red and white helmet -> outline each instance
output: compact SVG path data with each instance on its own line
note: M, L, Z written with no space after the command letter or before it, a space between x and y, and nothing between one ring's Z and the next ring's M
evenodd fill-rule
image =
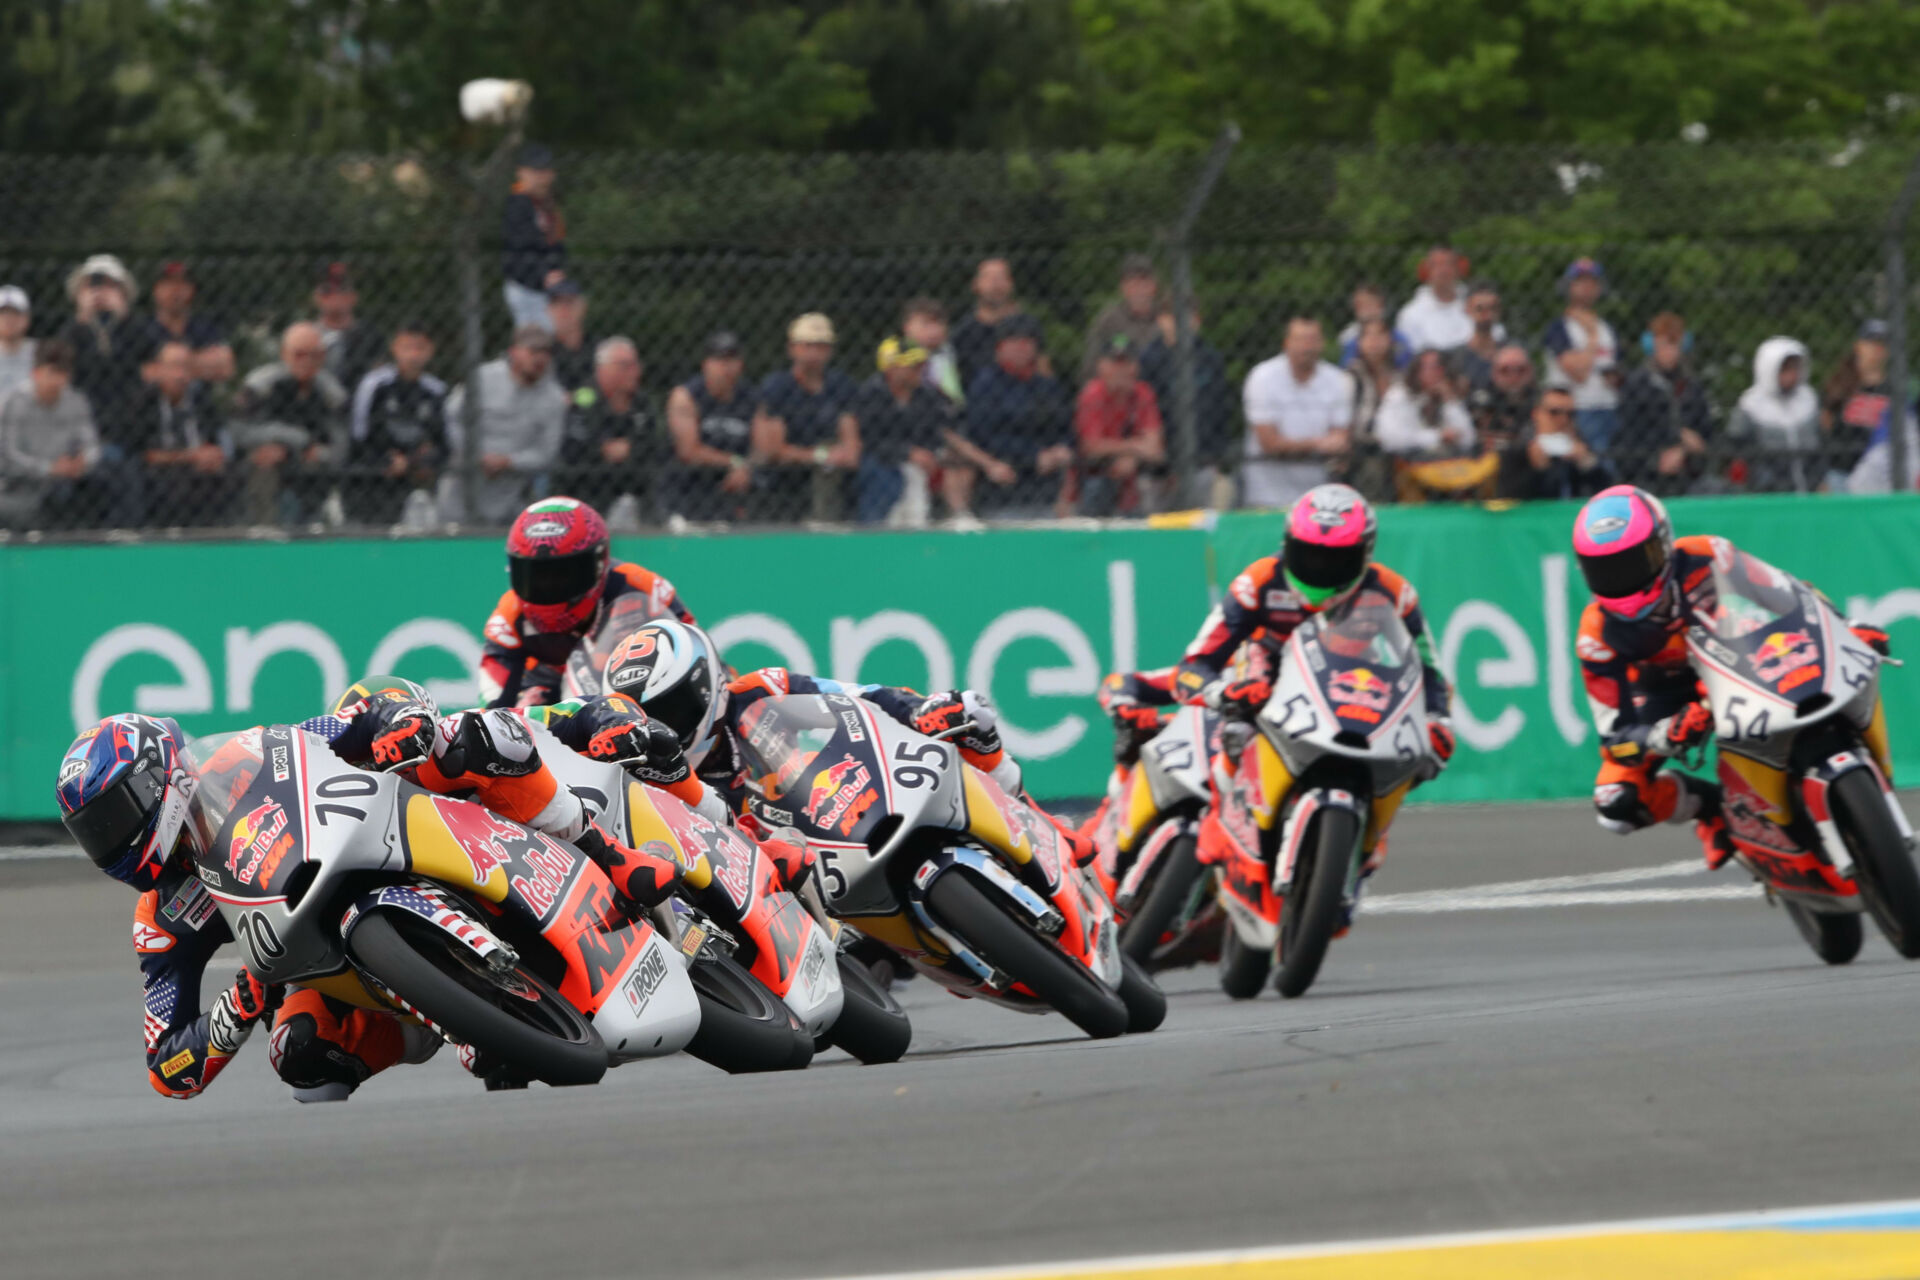
M601 515L591 506L570 497L553 497L534 502L517 517L507 538L507 556L511 587L524 606L524 617L540 632L562 632L579 629L589 623L604 592L610 558L610 533Z
M1353 487L1329 482L1311 489L1290 508L1282 555L1282 568L1288 585L1312 613L1333 605L1358 585L1371 561L1377 534L1377 519L1369 503Z

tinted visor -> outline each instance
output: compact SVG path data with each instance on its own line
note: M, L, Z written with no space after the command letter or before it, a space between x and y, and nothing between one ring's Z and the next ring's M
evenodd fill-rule
M1367 567L1367 547L1363 543L1342 547L1332 547L1305 542L1288 535L1283 549L1284 567L1294 578L1308 586L1323 589L1343 588L1357 581Z
M699 732L705 724L713 696L708 667L704 661L696 664L685 678L667 688L655 688L650 685L637 695L633 690L615 690L637 697L647 714L671 728L678 738L683 749L691 749Z
M1616 599L1635 595L1653 585L1665 567L1665 558L1659 538L1648 538L1638 544L1606 556L1579 555L1580 565L1590 591L1597 597L1604 599Z
M156 764L133 769L73 814L64 816L63 823L72 837L97 867L108 870L127 856L137 844L143 842L158 810L166 785L166 776Z
M600 582L600 566L597 552L589 551L569 556L532 558L509 557L511 587L524 603L536 605L552 605L567 604L584 596Z

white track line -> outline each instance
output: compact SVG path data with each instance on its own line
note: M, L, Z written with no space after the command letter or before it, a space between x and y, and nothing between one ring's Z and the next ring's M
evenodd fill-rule
M1336 1241L1248 1249L1131 1255L983 1268L878 1273L859 1276L853 1280L1068 1280L1072 1277L1187 1267L1209 1267L1414 1250L1656 1233L1807 1227L1832 1219L1920 1213L1920 1201L1884 1201L1717 1214L1572 1223L1542 1227ZM1882 1229L1912 1229L1902 1225Z
M1701 859L1684 859L1661 864L1608 871L1376 896L1362 899L1362 910L1368 914L1435 914L1462 911L1625 905L1689 901L1744 900L1759 894L1758 885L1745 883L1708 886L1626 889L1619 886L1703 875L1707 869Z
M75 846L53 844L42 846L10 846L0 847L0 862L46 860L73 858L82 857L81 851Z

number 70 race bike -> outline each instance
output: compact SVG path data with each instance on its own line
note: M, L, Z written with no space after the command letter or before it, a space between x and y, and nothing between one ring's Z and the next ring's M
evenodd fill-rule
M1287 640L1270 699L1251 724L1231 723L1223 730L1214 815L1223 836L1219 896L1230 926L1222 950L1222 988L1239 1000L1256 996L1277 959L1276 988L1285 997L1299 997L1313 984L1331 940L1346 926L1356 905L1359 882L1382 854L1386 830L1413 784L1431 775L1421 661L1391 597L1369 588L1339 606L1309 619Z
M1815 953L1831 965L1852 961L1863 943L1862 906L1902 957L1920 959L1920 876L1914 867L1912 830L1893 793L1885 717L1879 694L1880 656L1857 638L1826 601L1807 584L1724 543L1704 578L1686 592L1687 645L1713 711L1724 817L1739 860L1784 908Z
M954 746L893 722L863 701L843 695L791 695L758 701L744 714L739 730L751 814L766 824L793 828L814 851L830 911L899 953L920 972L960 994L1031 1012L1055 1009L1096 1039L1156 1027L1165 1015L1165 998L1138 966L1120 954L1110 905L1089 873L1072 862L1051 822L964 761Z

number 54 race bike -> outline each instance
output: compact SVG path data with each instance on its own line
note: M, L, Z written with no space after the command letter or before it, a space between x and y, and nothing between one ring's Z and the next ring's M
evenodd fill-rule
M1165 998L1138 966L1121 955L1110 905L1088 872L1075 865L1050 821L962 760L956 747L895 723L864 702L844 695L770 697L751 706L739 726L751 814L768 825L791 827L813 847L830 911L896 951L922 973L959 993L1028 1011L1056 1010L1096 1039L1154 1027L1165 1017Z
M363 772L339 761L321 741L287 725L196 740L191 746L199 777L190 804L195 870L209 888L254 973L267 983L304 985L356 1006L404 1014L483 1055L509 1078L567 1085L596 1083L611 1065L685 1049L701 1029L702 1005L681 950L650 921L621 912L608 876L580 850L498 816L478 804L433 794L392 775ZM785 1008L776 1008L787 1053L793 1037Z
M1920 877L1913 858L1913 832L1893 793L1885 716L1879 693L1881 657L1856 637L1828 603L1807 584L1727 544L1717 551L1710 570L1685 596L1688 650L1714 714L1723 813L1739 860L1784 908L1814 952L1831 965L1852 961L1863 943L1862 907L1902 956L1920 959Z
M1237 1000L1256 996L1276 963L1275 987L1285 997L1301 996L1316 978L1331 940L1350 923L1361 879L1383 858L1386 831L1413 784L1431 775L1422 665L1392 598L1369 588L1296 629L1284 649L1271 698L1251 724L1236 721L1224 727L1216 781L1219 801L1208 822L1217 822L1221 837L1219 898L1230 924L1222 949L1222 988Z

